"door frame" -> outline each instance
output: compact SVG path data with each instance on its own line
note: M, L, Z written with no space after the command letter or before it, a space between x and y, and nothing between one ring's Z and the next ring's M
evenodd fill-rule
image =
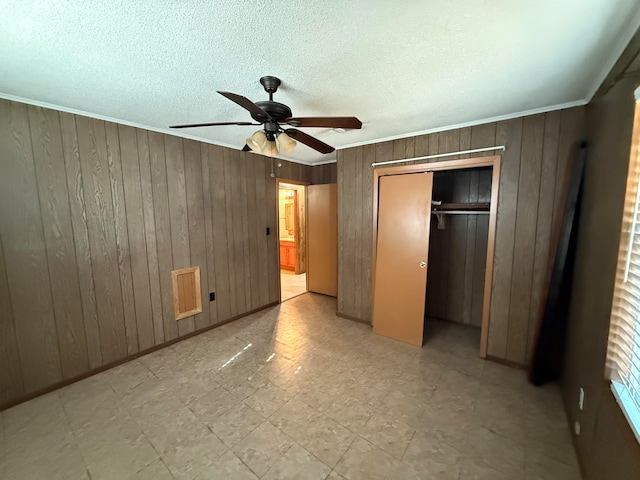
M282 291L280 267L280 250L279 246L280 238L279 203L279 192L281 184L292 184L306 187L312 184L308 182L296 180L280 177L276 177L275 201L276 213L276 237L278 248L276 249L278 274L278 303L282 303ZM304 212L305 218L305 248L306 250L307 236L307 219L306 198L307 192L305 187L304 196L305 194L305 208ZM308 292L308 277L306 277L306 283L305 287Z
M418 164L378 168L374 168L373 177L373 229L372 236L373 246L372 253L371 294L372 310L375 288L375 273L377 258L377 243L379 188L379 180L382 176L444 171L485 167L493 167L492 178L487 251L483 300L480 350L479 357L486 358L488 345L494 258L498 200L500 180L500 173L501 155L496 155Z

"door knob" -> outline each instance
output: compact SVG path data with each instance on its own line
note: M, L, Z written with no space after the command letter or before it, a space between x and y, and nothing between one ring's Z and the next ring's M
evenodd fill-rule
M420 268L422 269L426 268L426 262L422 261L421 263L420 261Z

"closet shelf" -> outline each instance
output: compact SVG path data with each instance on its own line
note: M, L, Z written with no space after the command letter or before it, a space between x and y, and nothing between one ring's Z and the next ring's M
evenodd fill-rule
M432 213L437 214L489 214L490 206L489 202L483 202L479 203L444 203L432 206Z

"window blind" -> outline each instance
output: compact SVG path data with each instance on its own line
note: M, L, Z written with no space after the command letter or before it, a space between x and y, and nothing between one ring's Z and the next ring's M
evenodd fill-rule
M626 190L617 269L611 316L607 357L607 373L612 382L612 389L640 442L640 157L640 104L636 103L635 115Z

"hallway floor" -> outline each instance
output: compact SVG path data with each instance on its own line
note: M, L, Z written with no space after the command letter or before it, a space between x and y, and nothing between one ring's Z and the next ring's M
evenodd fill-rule
M282 304L189 339L3 412L0 417L0 473L6 479L294 479L337 479L568 480L580 478L559 392L556 387L534 388L527 383L523 372L478 359L477 330L442 322L429 323L428 343L421 349L376 336L368 326L335 316L335 299L309 293Z
M287 270L281 270L281 301L283 302L294 297L306 292L307 291L306 284L306 273L296 275L295 273Z

